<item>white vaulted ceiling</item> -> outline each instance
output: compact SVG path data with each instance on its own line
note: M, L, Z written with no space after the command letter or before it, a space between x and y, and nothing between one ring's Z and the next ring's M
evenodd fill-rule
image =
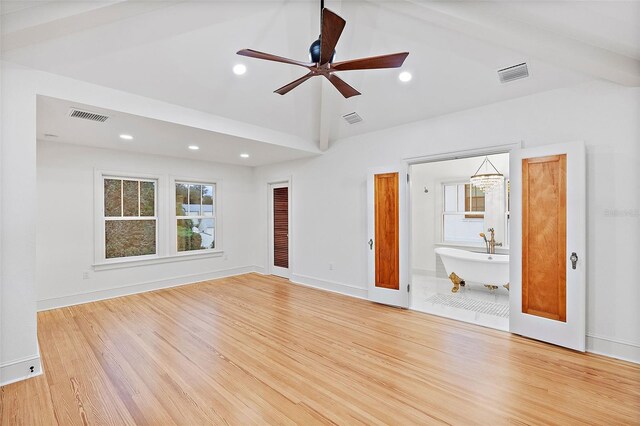
M337 48L338 60L403 51L411 52L403 68L414 75L410 83L401 83L397 77L400 70L350 71L340 75L363 94L345 101L335 90L322 89L320 78L313 79L284 96L273 94L273 90L304 74L303 68L240 57L234 53L241 48L250 48L305 61L309 44L319 36L319 1L125 1L82 2L2 2L3 59L39 69L160 100L317 141L323 128L332 140L551 89L578 84L596 77L636 86L640 80L640 3L634 2L518 2L326 1L326 6L346 19L347 25ZM495 70L527 61L531 77L506 84L499 84ZM365 121L348 126L340 116L356 111ZM248 72L240 78L231 72L236 63L246 64Z

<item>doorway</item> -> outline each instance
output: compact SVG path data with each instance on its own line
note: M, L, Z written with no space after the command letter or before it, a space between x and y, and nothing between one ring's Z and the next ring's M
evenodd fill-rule
M487 155L475 155L464 158L447 159L410 165L411 183L410 187L411 209L411 288L410 309L502 330L509 331L509 231L510 217L509 152ZM494 180L490 186L487 181L471 181L471 176L491 175Z
M577 141L528 148L506 147L485 156L486 150L407 161L411 168L409 191L411 266L411 308L422 311L503 330L584 352L586 336L586 270L585 266L586 190L585 144ZM417 172L420 167L440 168L437 163L445 166L440 175L421 181ZM463 159L481 165L472 174L461 166ZM495 178L498 185L483 186L482 176ZM431 232L431 243L420 236L420 224L425 232ZM501 164L496 153L509 157L508 163ZM422 269L420 263L432 259L431 268ZM430 202L424 201L420 211L420 197L428 197L434 197ZM443 176L452 171L461 177Z
M290 185L288 181L269 184L269 239L269 274L287 278L289 278L289 239L290 195Z

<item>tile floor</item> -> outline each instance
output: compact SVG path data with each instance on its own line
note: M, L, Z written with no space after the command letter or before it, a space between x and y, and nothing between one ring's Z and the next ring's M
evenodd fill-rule
M410 307L415 310L505 331L508 331L509 315L505 316L503 307L508 307L509 301L509 292L503 288L492 291L479 284L469 283L457 293L451 293L452 284L449 279L426 275L414 274L412 278L412 286ZM470 309L461 308L467 305Z

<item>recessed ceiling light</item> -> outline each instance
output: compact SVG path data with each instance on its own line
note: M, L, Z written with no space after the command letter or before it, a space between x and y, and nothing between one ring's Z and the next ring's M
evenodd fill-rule
M245 153L241 153L240 156L242 158L249 158L250 156L249 154Z
M187 147L191 150L199 150L199 146L195 145L190 145Z
M242 75L246 73L247 69L245 65L243 64L238 64L234 66L233 69L234 74L238 75Z
M122 139L127 140L132 140L133 138L133 136L126 134L121 134L118 136Z
M405 82L409 82L412 78L412 74L406 71L404 71L400 73L398 77L400 81Z

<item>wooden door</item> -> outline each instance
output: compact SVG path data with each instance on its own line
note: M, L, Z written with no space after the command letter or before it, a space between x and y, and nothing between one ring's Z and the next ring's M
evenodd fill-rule
M512 151L510 158L511 217L510 222L510 331L519 334L581 351L585 351L586 329L585 230L586 226L585 149L583 143L566 143Z
M381 303L404 307L408 307L408 220L406 213L407 174L403 168L399 167L395 169L382 169L375 173L371 173L368 179L368 214L369 238L366 246L369 256L368 293L369 299Z
M287 183L270 185L270 253L269 257L271 274L288 278L289 276L289 188Z
M522 312L559 321L566 321L566 154L522 159Z
M374 236L375 246L375 287L399 290L399 195L398 172L392 173L378 174L374 176L374 196L375 232Z

